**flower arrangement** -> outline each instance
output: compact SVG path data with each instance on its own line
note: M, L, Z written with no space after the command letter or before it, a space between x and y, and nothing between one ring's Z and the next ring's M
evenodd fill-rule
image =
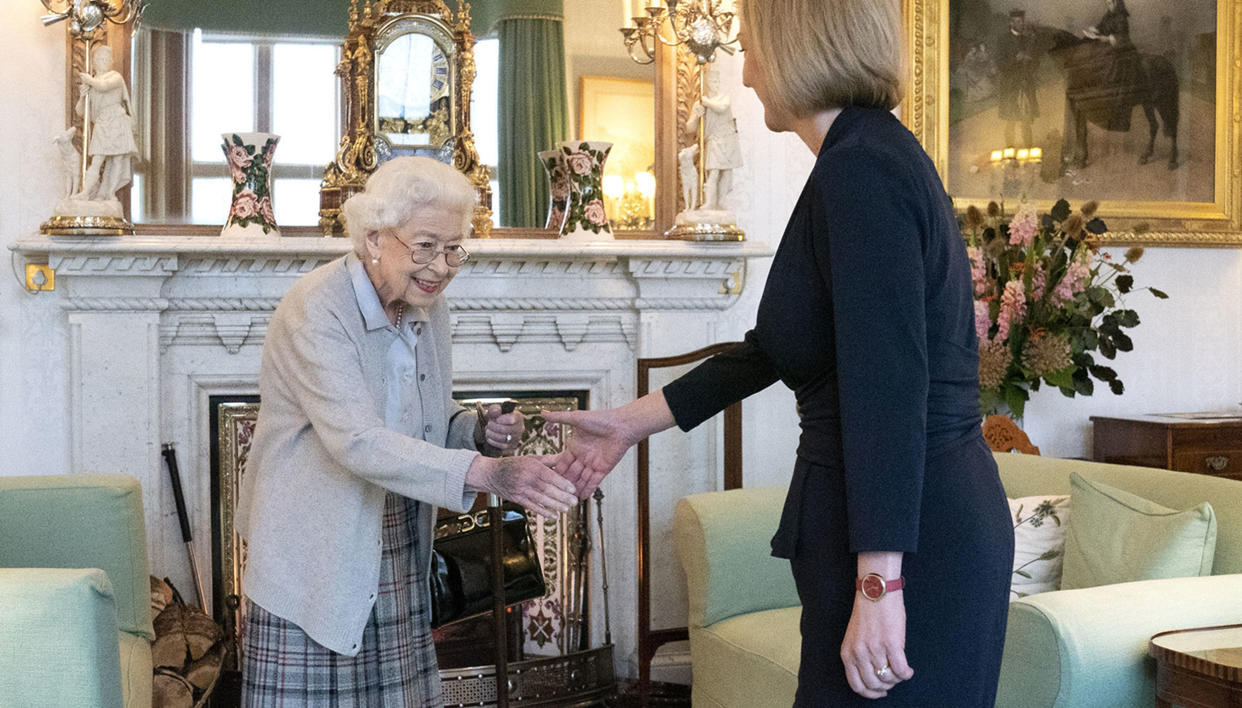
M1093 395L1095 379L1106 384L1115 395L1123 394L1124 387L1115 370L1096 361L1095 353L1110 361L1120 352L1132 351L1132 340L1123 330L1140 324L1138 312L1124 307L1123 296L1136 290L1129 267L1143 256L1143 248L1129 248L1120 261L1100 249L1099 235L1108 229L1095 214L1099 204L1090 201L1074 213L1066 200L1059 200L1048 213L1039 214L1033 205L1024 202L1011 218L995 202L988 205L986 212L970 206L961 222L971 264L975 298L975 324L978 337L980 402L984 414L1007 410L1012 417L1021 418L1030 393L1044 383L1058 387L1065 396ZM1157 288L1144 288L1162 300L1168 296Z

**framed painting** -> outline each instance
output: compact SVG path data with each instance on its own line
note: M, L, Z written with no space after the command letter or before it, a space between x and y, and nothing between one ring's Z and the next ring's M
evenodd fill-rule
M1242 0L1193 0L1181 3L1144 0L903 0L911 68L902 118L929 152L958 208L1000 201L1008 206L1026 198L1044 210L1060 197L1076 206L1092 199L1101 202L1099 213L1113 230L1104 237L1111 243L1169 246L1242 246L1242 4Z
M607 141L613 144L604 166L605 205L614 229L622 231L653 229L655 210L654 205L655 183L654 85L651 81L595 76L582 76L580 80L578 126L579 139Z

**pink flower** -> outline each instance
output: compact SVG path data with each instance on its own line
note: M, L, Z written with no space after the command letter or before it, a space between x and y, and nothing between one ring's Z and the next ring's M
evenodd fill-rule
M981 295L985 294L988 283L986 276L986 268L983 258L981 249L977 247L967 247L967 253L970 261L971 269L971 276L974 287L974 291L976 295Z
M588 175L593 169L594 161L589 154L579 151L571 154L566 157L566 161L569 168L575 173L579 175Z
M1014 245L1020 245L1024 247L1030 247L1034 240L1038 225L1038 216L1033 205L1024 202L1009 224L1009 244Z
M1090 274L1090 266L1081 260L1076 260L1068 266L1066 274L1051 293L1051 300L1058 305L1071 302L1077 294L1083 291Z
M234 197L230 216L237 219L247 219L252 218L258 214L259 208L259 202L254 192L248 189L244 189Z
M1025 312L1025 297L1020 280L1010 280L1006 285L1002 294L1000 310L997 320L998 330L992 341L997 342L1004 342L1007 338L1012 324L1020 321Z
M606 215L603 202L597 199L588 203L584 209L584 215L591 223L597 226L603 226L606 222Z
M274 213L272 203L269 197L265 196L258 200L258 211L268 224L275 225Z
M991 322L988 303L984 301L974 300L975 328L978 340L983 341L986 339L988 330L990 328Z
M1046 285L1047 273L1042 263L1036 266L1032 276L1030 292L1035 300L1041 299Z
M263 160L264 163L270 165L273 159L276 146L276 142L269 142L265 148Z
M231 170L233 181L237 183L244 183L246 179L244 170L251 165L253 159L244 146L231 145L226 143L224 150L226 158Z

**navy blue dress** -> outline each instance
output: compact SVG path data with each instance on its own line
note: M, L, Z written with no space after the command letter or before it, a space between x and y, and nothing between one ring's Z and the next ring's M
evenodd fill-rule
M795 392L802 425L791 486L772 546L775 556L789 558L803 608L797 706L876 705L849 689L839 652L854 602L857 552L904 551L907 658L916 675L892 689L880 706L993 706L1005 631L1013 547L1012 523L995 464L981 436L977 383L977 355L969 264L949 199L932 164L913 135L887 111L849 107L834 121L776 252L753 327L742 344L707 361L663 389L679 428L689 430L729 405L780 380Z

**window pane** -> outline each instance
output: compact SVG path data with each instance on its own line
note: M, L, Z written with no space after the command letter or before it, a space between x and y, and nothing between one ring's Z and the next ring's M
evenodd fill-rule
M130 212L130 220L134 223L140 223L148 221L144 210L145 201L144 196L143 174L135 172L132 176L131 187Z
M477 73L473 86L471 118L477 152L483 164L494 167L498 164L498 55L499 41L495 39L479 39L475 47L475 54Z
M229 177L219 178L195 178L191 180L191 223L223 226L227 219L232 199L232 181Z
M331 44L277 44L273 46L272 112L273 131L282 137L274 160L288 164L326 164L333 159L339 135L337 119L339 115L337 78L334 73L336 67L338 48Z
M253 132L255 128L254 50L251 44L241 43L203 41L201 31L195 30L191 53L193 80L190 112L191 120L191 154L194 161L223 163L221 134L227 132Z
M273 206L278 226L296 226L318 225L320 179L279 178L273 181Z

